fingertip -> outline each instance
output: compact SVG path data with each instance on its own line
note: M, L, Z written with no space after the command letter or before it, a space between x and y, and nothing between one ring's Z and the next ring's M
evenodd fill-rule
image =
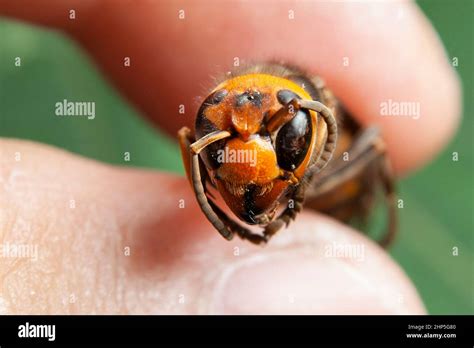
M376 34L366 40L348 43L355 62L351 59L346 73L335 77L334 84L335 91L353 115L365 125L373 124L379 125L388 147L388 152L396 172L401 175L419 168L431 160L451 139L460 123L462 94L460 80L437 34L428 20L415 3L408 2L387 3L385 10L391 10L374 18L372 28ZM362 33L353 32L355 36L363 37Z
M304 212L290 228L280 231L263 250L249 252L233 260L218 279L214 291L214 299L209 310L211 313L226 314L425 314L425 309L412 283L384 250L357 232L329 218Z
M212 76L231 68L237 57L240 63L275 59L287 61L322 76L352 114L363 123L380 125L397 174L404 174L421 166L432 159L452 137L459 123L461 108L461 92L459 80L447 58L441 42L433 28L416 4L408 1L364 3L340 2L336 3L320 2L286 4L278 3L269 8L265 2L255 4L250 8L237 2L229 2L222 6L203 5L167 2L152 2L132 8L111 2L50 1L46 10L35 1L18 2L3 2L0 8L1 14L67 29L92 53L101 66L118 86L145 114L174 136L179 127L192 124L197 108L196 97L205 93L207 87L212 88ZM382 110L388 103L397 109L412 104L414 109L402 115L392 109L386 114ZM130 58L130 66L124 66L125 57ZM261 17L264 13L267 25L262 24ZM70 10L75 10L75 18L71 18Z

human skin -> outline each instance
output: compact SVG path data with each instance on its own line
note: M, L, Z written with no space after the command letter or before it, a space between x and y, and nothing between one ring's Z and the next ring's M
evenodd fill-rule
M362 234L330 218L305 210L289 228L281 231L263 248L235 239L228 243L216 232L200 212L191 189L184 178L159 172L105 165L42 144L12 139L0 140L0 237L3 242L38 245L39 260L3 258L0 262L0 311L4 313L167 313L314 313L318 314L361 313L374 314L425 313L424 307L412 283L387 253ZM234 2L214 7L212 1L198 5L167 1L142 2L132 7L128 1L50 1L42 3L32 1L0 1L0 14L61 30L79 42L118 89L152 121L172 134L182 125L191 125L197 108L196 98L213 85L210 77L230 69L235 56L244 61L286 60L321 76L356 118L365 124L379 124L387 143L389 155L398 175L404 175L428 162L451 138L459 122L460 108L459 82L432 27L417 7L410 2L373 3L281 2L268 7L266 2L253 4ZM380 103L388 100L420 102L420 119L380 117ZM365 246L362 260L327 256L326 252L334 243ZM185 9L186 20L178 20L178 9ZM124 68L122 59L131 56L131 67ZM186 115L178 115L179 104L186 105ZM69 9L76 9L76 20L69 20ZM294 10L295 20L288 21L288 9ZM344 57L349 58L349 66L343 65ZM182 198L186 208L178 208ZM416 139L416 146L405 140ZM76 208L70 209L71 198Z

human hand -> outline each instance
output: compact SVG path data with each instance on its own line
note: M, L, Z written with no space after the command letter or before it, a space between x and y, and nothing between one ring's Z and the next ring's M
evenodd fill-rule
M7 313L323 313L424 313L424 308L412 284L384 251L361 234L329 218L305 211L288 229L281 231L264 249L236 239L229 243L221 238L200 212L191 189L184 178L156 172L114 167L81 158L43 145L14 140L1 140L2 162L0 177L1 237L4 243L38 245L39 260L5 259L0 263L1 278L0 307ZM181 126L191 124L196 110L195 97L203 94L202 86L210 76L230 67L234 56L260 61L277 58L290 61L325 78L329 86L361 122L380 124L397 172L401 175L422 165L436 154L451 136L458 122L460 93L458 82L429 23L412 3L355 4L303 3L277 5L228 3L224 6L151 2L132 7L129 2L99 1L88 3L76 1L49 1L48 6L32 1L19 1L12 3L0 2L0 13L63 30L80 42L119 89L153 121L173 134ZM420 102L423 117L418 120L380 117L379 104L386 99ZM334 243L364 246L363 260L327 257L324 251ZM188 117L177 115L178 104L186 104ZM178 9L186 9L186 20L178 20ZM288 23L288 8L295 11L296 19ZM124 56L131 57L131 67L123 67ZM69 20L69 9L76 9L76 20ZM349 57L349 66L343 66L343 57ZM21 161L14 161L17 153L21 153ZM186 208L178 208L182 198ZM405 140L416 139L416 146ZM71 198L76 208L70 209Z

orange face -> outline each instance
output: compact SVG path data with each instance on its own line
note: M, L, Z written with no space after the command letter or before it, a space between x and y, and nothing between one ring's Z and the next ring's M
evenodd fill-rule
M324 137L324 127L319 127L317 115L313 111L298 109L291 120L270 131L267 126L274 115L295 98L311 99L310 95L299 85L287 79L271 75L255 73L240 76L227 80L216 87L203 103L198 113L195 128L197 139L217 130L226 130L232 133L231 137L217 141L207 146L200 154L212 181L231 210L242 220L249 224L263 224L272 219L279 204L285 201L287 195L303 178L307 169L317 156Z

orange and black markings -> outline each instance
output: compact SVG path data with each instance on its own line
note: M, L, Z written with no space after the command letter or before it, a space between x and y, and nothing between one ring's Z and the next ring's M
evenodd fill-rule
M393 197L393 181L388 162L381 146L376 146L382 141L375 128L364 129L348 115L318 77L310 78L295 69L279 65L257 65L240 72L216 86L202 103L196 118L194 132L184 127L178 134L187 173L203 212L216 229L227 239L231 239L234 234L258 244L267 242L270 237L296 217L305 200L307 205L346 221L359 217L365 219L370 213L376 187L381 186L387 196ZM228 216L217 204L209 193L210 186L216 189L235 217ZM388 243L395 231L394 214L389 213L388 234L384 243ZM261 234L251 232L245 225L258 225L264 228ZM349 152L350 161L344 161L341 155ZM387 199L387 205L390 211L393 203Z

